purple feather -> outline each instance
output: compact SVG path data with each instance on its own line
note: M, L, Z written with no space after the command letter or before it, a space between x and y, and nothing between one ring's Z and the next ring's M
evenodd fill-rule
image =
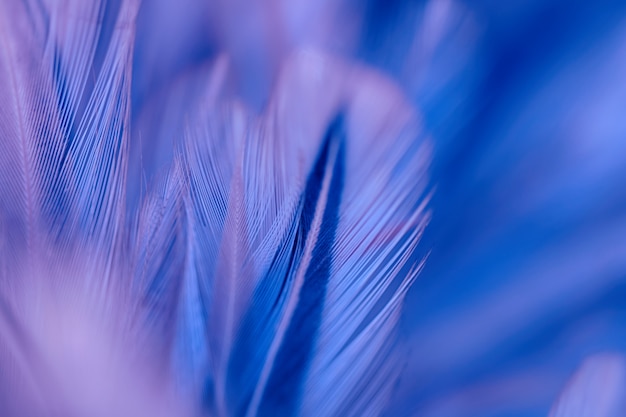
M167 120L159 125L157 105L138 120L137 135L160 136L177 150L160 163L171 166L138 179L142 203L126 202L130 148L130 74L136 4L126 0L118 3L69 1L42 5L38 3L3 4L3 88L2 137L7 148L1 169L7 196L2 212L6 264L2 282L2 363L16 371L2 376L3 387L12 387L4 409L12 415L48 414L97 415L153 415L154 410L194 410L212 415L310 414L323 405L325 414L380 414L403 361L396 355L395 330L404 296L422 262L412 254L426 223L425 195L429 148L414 111L390 82L370 71L316 52L302 52L286 63L269 107L258 117L232 99L217 102L225 61L172 86ZM145 171L141 158L133 172ZM378 153L368 152L373 144L380 144Z
M83 0L0 0L0 416L496 416L615 417L624 411L624 349L615 335L622 322L624 195L617 187L624 173L621 75L624 7L619 2L592 10L581 2L556 0L506 5L461 0L395 1L264 1ZM581 362L582 366L567 385L563 382ZM594 318L588 329L578 323Z

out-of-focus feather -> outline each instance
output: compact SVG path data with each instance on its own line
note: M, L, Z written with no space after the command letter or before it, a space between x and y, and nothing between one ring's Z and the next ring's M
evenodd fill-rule
M429 264L408 299L406 317L414 333L411 375L422 375L403 386L406 398L422 409L458 391L471 391L474 385L494 384L523 368L558 382L592 349L624 349L624 340L618 336L624 322L618 299L623 296L626 247L623 240L625 194L621 183L624 176L624 125L616 110L626 104L621 74L624 70L623 4L613 3L615 10L609 13L585 3L535 2L525 16L509 15L516 25L503 25L502 16L477 17L491 20L480 47L491 51L489 56L472 56L475 67L468 67L466 77L485 77L475 95L464 100L479 110L478 114L456 111L454 119L433 128L436 139L435 172L439 184L432 203L435 216L426 238L433 248ZM553 382L546 390L520 390L518 405L506 400L490 401L493 411L527 413L546 408L559 387ZM458 403L456 415L476 415L467 398L467 409ZM496 50L489 49L498 38Z
M201 117L190 129L183 152L189 172L192 240L190 276L198 283L207 316L207 349L210 353L210 382L206 399L207 407L222 415L314 415L377 415L382 411L399 369L391 354L401 302L421 263L414 251L428 217L424 208L429 149L413 110L391 84L380 76L313 52L297 55L286 68L265 118L255 121L238 106L227 108L225 115ZM328 86L330 94L320 94L319 86ZM376 96L378 107L371 107Z
M199 110L208 115L225 93L227 87L229 67L228 59L224 56L220 56L215 59L181 73L170 83L144 100L144 104L138 113L133 116L132 136L129 159L129 173L127 182L128 212L133 213L145 194L147 185L152 183L156 174L165 169L173 163L175 150L180 147L184 131L189 122Z
M73 0L12 2L2 0L0 6L0 138L3 150L0 162L0 189L7 196L0 205L1 244L0 327L0 386L7 387L0 410L5 415L65 415L120 416L161 415L173 412L168 383L150 377L149 363L137 360L144 329L129 324L136 320L129 295L132 255L120 257L125 239L124 208L128 138L131 57L137 1L110 2ZM156 308L165 302L160 279L168 268L168 252L150 255L151 246L167 246L167 238L174 240L167 221L155 228L145 224L160 210L181 221L171 200L181 201L181 189L172 191L177 176L171 175L163 192L157 190L142 215L143 250L138 250L138 284L152 283L143 287L152 316L166 316L169 308ZM184 411L175 406L177 416Z
M32 397L41 397L41 407L55 415L138 415L171 412L169 395L152 402L161 393L169 394L171 372L191 384L194 395L201 394L206 412L217 415L378 415L383 411L401 367L396 331L402 300L424 261L415 250L428 219L426 187L430 150L416 112L395 87L381 75L315 52L298 54L286 65L267 110L258 118L237 102L216 106L216 91L221 90L225 71L222 59L211 69L203 68L166 92L168 105L157 103L140 116L133 137L146 139L134 156L130 154L130 80L137 2L68 0L14 4L4 1L0 61L1 104L9 110L0 112L0 133L7 144L0 175L11 199L0 204L0 227L8 232L1 247L4 261L17 253L17 263L2 270L2 303L0 360L22 377L15 403L20 414L28 413L21 403ZM135 184L139 197L129 205L138 213L128 217L126 188L129 161L134 172L146 173L151 185ZM23 285L20 291L3 291L9 281L23 282L32 278L33 285ZM142 156L154 152L147 170L142 165ZM2 386L20 378L1 375ZM160 165L172 167L159 177ZM85 374L102 378L85 382Z
M136 340L130 340L121 333L119 324L124 319L100 308L94 308L92 303L81 294L66 298L59 298L55 293L39 294L31 291L30 295L38 300L37 308L15 317L15 333L20 335L18 357L12 352L10 357L5 357L3 349L7 334L3 332L3 342L0 346L0 358L2 365L0 376L0 385L3 389L4 401L0 405L0 411L9 416L39 416L90 415L100 417L115 415L127 417L149 415L161 416L186 415L188 407L181 407L167 380L163 380L142 362L136 360L138 354ZM2 311L2 326L10 315ZM17 372L11 373L11 367L17 367Z
M153 188L147 195L139 215L138 225L133 228L137 234L132 245L135 250L134 261L135 278L132 284L132 291L136 300L137 313L139 317L137 333L151 335L146 342L146 351L152 351L157 360L169 366L172 346L175 337L187 258L187 236L186 213L183 197L185 191L182 171L176 164L171 170L155 180Z
M210 24L212 2L200 0L153 0L142 2L137 16L136 39L133 58L132 109L133 121L144 113L144 107L156 99L163 99L161 93L179 82L176 80L196 66L202 66L205 62L215 58L219 52L212 36L214 25Z
M621 356L604 354L592 357L586 360L568 384L561 396L550 412L549 417L615 417L623 415L625 408L624 394L626 390L626 366L624 360Z

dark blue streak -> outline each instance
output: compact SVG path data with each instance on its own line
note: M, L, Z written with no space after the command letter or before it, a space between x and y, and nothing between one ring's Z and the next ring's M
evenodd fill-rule
M324 169L326 165L330 146L333 141L339 141L339 150L333 169L327 204L323 216L320 233L312 253L312 264L306 272L298 303L292 319L288 327L285 339L279 350L262 399L259 410L259 416L289 416L297 413L304 378L309 367L313 349L320 325L332 263L332 250L335 239L344 178L344 162L343 120L341 116L336 119L327 132L324 151L307 185L307 192L310 184L314 184L312 188L316 192L306 195L301 224L304 232L309 233L324 177Z

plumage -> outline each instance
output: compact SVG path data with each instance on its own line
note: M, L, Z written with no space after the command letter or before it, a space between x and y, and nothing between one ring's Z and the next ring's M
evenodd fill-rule
M4 236L12 250L20 250L18 260L3 281L6 308L4 334L16 356L25 354L37 379L75 383L61 371L42 377L47 360L57 355L56 342L42 340L38 310L21 303L36 296L53 320L71 321L76 313L82 318L66 329L83 337L93 331L107 339L84 359L99 369L113 345L129 350L119 360L137 361L162 376L173 375L210 415L309 415L324 402L324 415L380 413L402 363L393 353L396 324L402 300L422 261L412 254L428 218L425 207L429 148L415 113L392 84L372 72L315 52L298 53L286 66L272 102L260 117L235 101L214 104L220 63L180 84L170 98L179 97L196 106L175 108L167 130L175 150L166 169L145 178L141 204L126 206L130 131L130 81L135 3L67 2L42 5L41 29L28 21L31 4L2 5L19 19L4 32L4 71L21 77L2 77L11 84L3 99L14 113L3 112L3 138L10 150L2 167L13 205L3 210L4 224L19 225L18 230ZM55 406L48 397L54 390L44 385L41 409L78 410L95 405L67 398ZM16 45L29 41L29 62L15 57ZM332 96L320 94L319 86L330 84L338 87ZM8 277L18 271L21 293L13 289ZM377 140L382 145L380 154L368 155L367 148ZM31 358L30 347L44 351L41 364ZM345 393L342 397L325 391L334 385ZM374 95L382 102L373 109L370 102ZM21 329L32 335L19 343ZM63 355L55 360L62 364L72 360ZM94 302L92 314L80 313Z
M2 262L2 369L13 369L9 373L2 372L3 399L0 410L3 415L135 415L139 413L161 413L172 408L165 399L156 401L157 393L167 391L150 379L146 364L136 365L139 352L136 344L144 332L129 331L134 302L130 289L133 277L129 264L131 260L122 250L125 239L124 191L127 157L133 20L138 4L132 1L119 3L70 1L44 3L3 1L0 5L2 24L2 76L0 129L2 142L7 149L1 166L2 186L9 193L0 214L3 227Z
M424 209L428 145L410 108L390 85L361 69L352 68L310 51L295 57L286 69L267 114L256 120L235 104L191 127L182 152L188 168L195 244L193 274L202 290L203 305L207 306L207 337L214 397L207 401L221 414L234 415L309 414L313 412L299 407L320 406L319 398L307 405L307 398L326 395L319 387L343 383L348 387L360 378L358 371L346 377L327 373L341 354L341 362L359 364L366 371L368 360L382 361L369 381L382 371L389 353L382 348L393 330L402 296L416 273L419 260L410 256L428 217ZM387 153L379 156L390 168L389 173L371 169L381 160L360 158L364 172L353 175L356 159L368 140L393 141ZM396 114L384 114L363 132L357 127L371 115L362 95L375 94ZM349 73L359 78L331 99L320 95L307 84L313 66L320 85L340 85ZM319 119L307 140L295 140L286 133L301 134L293 123L314 109L329 116ZM379 195L389 189L398 190L387 206L377 207ZM339 412L340 403L332 404L327 397L329 415ZM376 239L386 240L387 250L374 250ZM412 187L392 183L409 177ZM336 339L336 344L324 346L322 337ZM393 377L385 384L376 381L377 388L393 384ZM298 102L296 107L287 101L294 97ZM358 181L372 181L370 188ZM373 197L357 198L360 192Z
M619 111L624 95L619 85L623 34L617 28L622 4L611 14L558 0L505 5L460 0L396 1L219 1L208 5L196 0L0 0L0 416L375 416L546 415L553 417L617 416L623 409L624 365L621 355L595 354L614 344L623 273L623 194L614 187L622 170ZM560 314L586 318L590 308L598 321L547 347L542 344L554 328L536 323ZM588 356L583 366L548 411L570 370ZM582 29L567 48L559 36ZM523 350L528 370L514 362ZM524 343L530 332L542 341Z

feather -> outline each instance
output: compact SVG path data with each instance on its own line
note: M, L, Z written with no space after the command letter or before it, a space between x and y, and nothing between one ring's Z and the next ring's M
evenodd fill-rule
M161 363L168 365L177 325L177 321L187 254L186 218L183 197L183 177L179 167L176 165L154 182L154 187L144 200L143 206L139 213L137 224L131 229L137 233L132 246L136 251L133 257L135 276L133 282L133 292L137 298L137 316L142 318L137 323L138 327L136 333L150 336L145 343L146 351L151 351Z
M179 147L187 121L200 109L208 113L225 93L229 63L225 56L220 56L215 59L181 74L165 88L157 92L149 99L145 99L141 111L133 116L132 137L129 154L129 163L127 185L127 211L131 214L135 212L145 193L147 185L152 183L156 174L164 170L173 163L175 150Z
M516 404L494 395L491 407L504 414L546 409L557 394L558 386L574 363L593 350L624 350L624 341L619 335L624 322L623 309L614 309L623 293L626 262L624 207L626 194L620 184L626 173L623 162L625 125L617 110L626 103L623 83L625 35L622 23L626 4L616 2L609 8L596 8L584 3L536 2L532 6L518 5L523 18L503 4L474 11L475 19L485 19L476 48L490 48L496 38L498 46L489 57L470 55L471 62L452 89L470 88L459 111L455 100L448 110L433 102L424 108L428 125L433 128L437 151L433 164L438 187L431 207L437 218L430 224L425 244L433 249L427 266L407 299L407 325L413 333L410 375L421 375L401 386L404 393L396 402L397 410L429 408L458 391L471 391L473 386L493 384L522 368L553 381L549 388L519 390ZM461 410L456 415L472 416L490 413L487 405L481 412L469 409ZM444 92L439 100L446 101L451 98Z
M39 222L43 197L40 184L43 179L41 173L47 171L55 173L58 169L55 158L42 158L39 154L38 135L50 130L54 133L55 125L51 123L54 112L54 98L50 68L42 67L40 58L44 53L46 35L43 20L46 16L36 8L30 16L25 4L14 2L2 2L0 38L2 45L0 49L0 101L3 110L0 116L0 135L2 139L4 151L0 157L2 164L2 192L7 198L2 201L2 220L4 236L16 252L33 245ZM61 152L62 143L53 133L46 144L48 153L53 156Z
M341 415L362 416L422 414L429 416L544 413L572 363L590 350L624 348L615 324L623 321L624 218L622 118L624 57L623 2L611 1L600 7L583 1L471 2L448 0L409 1L243 1L159 0L143 2L137 40L135 25L140 0L0 0L0 415L177 416ZM587 360L552 410L551 417L615 416L623 411L624 359L602 354ZM432 175L437 181L437 194L430 200L431 141L436 144ZM404 306L409 341L400 340L399 319ZM292 53L307 45L341 54L341 58L311 51ZM398 80L414 103L410 103L388 77ZM409 347L413 355L400 380ZM385 76L361 65L385 69Z
M391 353L402 299L422 263L413 253L427 220L425 187L429 148L413 112L394 88L380 77L312 52L296 56L283 74L268 114L257 122L236 106L229 108L226 117L199 119L188 135L183 153L189 172L193 235L191 273L200 284L203 303L207 308L207 348L210 353L210 388L206 406L221 415L310 415L321 411L324 415L380 413L400 368ZM334 95L319 95L319 85L345 86ZM370 102L375 95L386 111L373 113ZM307 118L309 127L296 124Z
M119 231L125 173L126 143L128 115L130 55L132 48L132 21L136 4L132 2L121 3L118 10L112 11L106 2L63 1L48 4L3 2L3 48L2 67L7 76L2 78L7 85L0 99L11 112L4 112L1 127L3 140L9 150L2 165L4 182L14 197L9 201L16 207L6 207L3 214L5 224L18 225L29 252L39 245L57 245L61 251L71 246L89 244L102 250L101 244L112 245ZM114 14L107 25L99 23L110 14ZM10 236L12 244L19 241L19 237ZM100 253L114 254L113 249Z
M286 65L268 109L258 118L238 102L216 105L216 95L223 85L224 61L185 79L168 94L168 105L147 112L144 120L163 144L165 172L157 174L160 163L149 166L145 194L141 190L137 210L127 208L127 171L130 158L130 82L137 1L40 1L17 3L2 2L2 48L0 59L1 93L0 134L8 149L1 159L1 185L11 198L0 206L3 260L16 255L17 262L2 271L0 360L16 369L22 381L11 412L28 413L27 398L41 397L35 406L54 414L125 415L184 412L168 395L172 373L191 385L192 395L201 395L206 413L221 415L370 415L381 413L400 370L402 355L396 355L398 318L404 296L424 262L415 250L428 219L426 192L429 146L414 110L391 83L378 74L314 52L298 54ZM83 381L85 375L101 375L101 383ZM164 112L168 114L161 125L153 123ZM0 378L3 386L18 378Z
M124 205L129 124L130 77L134 19L138 4L134 1L113 2L72 0L12 2L0 1L0 138L5 150L0 161L0 188L8 197L0 206L2 272L0 290L0 366L13 372L0 373L0 387L11 387L0 409L4 415L129 415L173 413L183 416L184 410L173 406L166 384L156 384L143 364L133 364L139 332L128 332L127 325L132 319L126 282L118 277L129 277L129 257L121 258L125 234ZM137 280L159 282L159 270L145 268ZM155 241L149 227L144 227L146 249ZM144 264L160 264L144 253ZM145 292L152 294L159 291L158 283Z
M332 247L332 263L326 299L319 329L318 352L311 361L311 370L305 385L307 394L303 406L303 413L307 415L320 412L330 415L378 415L385 405L398 369L391 353L395 329L404 295L420 269L422 260L414 253L429 216L425 208L429 196L425 193L430 148L415 114L389 82L377 75L360 69L347 69L352 81L346 84L350 102L345 168L346 174L341 207L338 214L337 235Z
M626 370L624 359L618 355L603 354L591 357L586 360L570 381L558 401L551 410L549 417L613 417L623 414L625 404L623 398L626 386Z

